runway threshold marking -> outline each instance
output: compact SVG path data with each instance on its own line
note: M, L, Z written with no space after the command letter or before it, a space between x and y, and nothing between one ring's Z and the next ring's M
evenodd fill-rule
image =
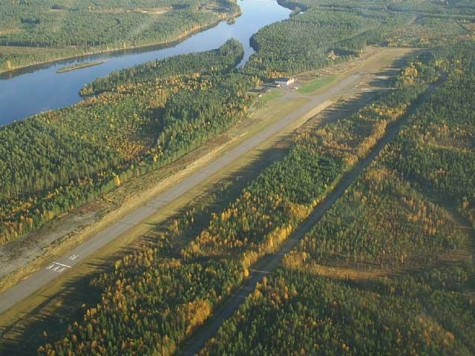
M62 273L66 268L70 268L72 267L58 262L52 262L52 264L45 268L48 270L58 273Z

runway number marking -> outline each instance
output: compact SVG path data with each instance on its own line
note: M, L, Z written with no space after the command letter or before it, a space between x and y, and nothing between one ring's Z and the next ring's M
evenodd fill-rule
M61 263L55 262L52 263L52 264L45 268L48 270L58 273L62 273L66 268L70 268L72 267Z
M74 261L78 256L79 258L79 255L74 254L72 255L67 259Z

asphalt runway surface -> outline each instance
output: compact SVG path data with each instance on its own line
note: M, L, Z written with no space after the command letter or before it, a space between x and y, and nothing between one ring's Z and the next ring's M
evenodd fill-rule
M361 74L350 74L338 83L319 95L311 97L310 101L301 106L293 112L256 134L237 146L225 152L218 158L201 168L191 175L178 182L171 188L158 195L146 204L114 223L58 259L47 264L41 269L20 282L0 295L0 315L6 311L36 292L58 277L67 270L71 269L107 244L113 241L118 237L143 221L196 186L200 184L245 154L272 137L319 105L332 98L346 92L359 82Z
M188 342L178 354L189 356L197 354L205 345L206 341L214 337L224 321L231 317L234 313L251 293L255 290L257 283L261 282L264 276L269 275L274 272L279 265L284 256L293 249L345 192L350 186L364 171L372 162L388 143L389 143L395 138L407 121L410 116L414 114L421 105L431 96L435 89L445 81L445 77L438 83L430 86L428 90L423 94L421 98L411 105L403 118L389 128L386 134L375 146L365 158L360 161L347 173L342 178L330 194L318 205L304 222L298 226L288 239L280 246L277 252L265 256L256 263L251 270L248 278L241 287L232 297L230 297L222 307L214 313L212 318L194 334Z

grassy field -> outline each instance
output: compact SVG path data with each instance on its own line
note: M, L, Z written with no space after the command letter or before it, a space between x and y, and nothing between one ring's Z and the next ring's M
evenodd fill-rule
M300 93L305 94L309 94L314 93L320 89L336 80L337 76L333 75L328 77L316 79L306 83L302 84L297 91Z
M57 325L58 308L70 307L76 310L75 301L70 299L72 294L77 293L77 285L84 285L84 278L89 279L96 273L104 268L111 257L122 253L123 249L133 248L138 236L146 236L148 231L161 223L181 210L180 209L191 201L195 201L203 193L214 189L219 180L230 176L241 177L247 172L254 171L249 164L257 159L272 162L269 157L278 158L282 153L282 141L285 136L307 121L307 117L256 149L201 186L194 189L177 201L127 233L90 259L74 269L74 271L61 277L36 294L2 316L1 327L4 333L13 325L17 331L8 333L7 338L11 340L19 336L18 332L36 327L40 328L44 316L53 315L52 325ZM270 101L262 108L253 112L248 119L239 123L230 129L219 139L214 140L209 147L198 150L191 155L195 159L178 162L175 166L176 172L186 167L191 170L205 161L211 160L224 149L228 149L286 115L308 101L308 98L284 99ZM398 58L402 52L390 51L384 57L378 56L369 59L370 65L373 69L388 63L388 57ZM128 209L121 208L106 219L102 225L96 225L94 231L117 218L141 202L133 204L121 197L123 206L128 204ZM150 187L150 181L155 181L158 172L135 182L135 190L142 186ZM152 194L149 189L142 194L142 198L146 196L150 197L158 193L155 182L155 189ZM358 62L353 71L357 70L368 62ZM261 156L260 152L267 150L271 152L270 156ZM129 197L136 195L137 191L129 191L125 194ZM116 194L124 194L128 187L124 186ZM105 198L112 201L117 200L112 193ZM86 237L77 236L72 242L77 242ZM26 319L18 321L19 314L26 315ZM162 177L172 175L169 170L167 174L161 171ZM204 161L200 160L193 162L198 157L204 157ZM57 256L64 250L60 248L56 252ZM169 181L173 182L177 178L172 176ZM166 189L166 185L162 185L160 189ZM78 296L76 300L81 300L82 296ZM325 104L319 110L324 108L329 104ZM30 312L36 315L27 316Z
M182 179L201 166L215 159L222 151L231 149L248 138L280 119L297 108L309 99L302 98L285 101L276 101L269 105L252 113L248 121L238 123L218 138L172 165L132 182L130 187L125 186L117 192L108 193L104 198L112 203L112 211L104 216L102 220L94 224L77 236L51 250L33 263L33 268L27 268L6 278L2 286L3 291L39 268L48 261L65 253L76 244L92 236L99 231L164 190L178 180ZM280 135L265 143L235 162L225 170L214 176L204 183L188 192L162 210L121 236L112 244L108 245L86 262L82 263L75 268L75 273L66 273L43 289L3 315L0 325L0 330L4 330L18 319L18 313L22 314L26 311L31 311L46 304L53 310L63 302L50 303L51 299L61 300L70 293L64 289L64 284L73 285L84 283L81 278L94 275L103 268L104 262L120 253L129 246L140 243L137 238L145 235L154 227L164 222L178 213L186 206L208 192L213 190L220 180L227 179L236 174L241 177L245 175L239 171L249 172L255 169L245 168L252 165L254 161L259 159L261 152L271 149L295 128L303 124L307 120L301 120ZM113 207L122 200L122 207L114 211ZM134 196L133 201L124 200L123 194L127 195L129 199ZM264 159L265 165L270 164L272 159ZM146 191L139 192L143 187L150 187ZM150 182L156 182L151 189Z
M271 90L271 91L262 95L261 100L264 103L271 101L280 97L284 95L285 93L281 91L273 90Z
M467 156L474 146L465 140L473 122L471 112L459 113L472 106L470 97L464 98L469 74L459 69L459 76L449 71L450 79L445 82L443 78L428 88L436 88L430 97L417 101L420 106L407 117L407 122L399 133L382 151L313 227L308 224L307 234L293 250L284 257L283 264L273 274L267 272L234 315L225 321L218 333L212 337L200 355L278 354L281 349L292 355L305 354L340 355L380 354L389 355L474 355L475 316L474 312L475 272L473 261L475 231L467 213L470 204L463 204L459 212L453 205L453 197L459 192L448 185L437 191L430 183L440 154L420 155L431 142L430 134L438 135L436 141L451 153L459 149ZM458 182L462 182L467 194L473 190L473 167L465 156L461 155L447 159L451 169L446 171L459 173ZM417 163L412 165L419 176L404 172L402 162L413 158ZM432 159L428 175L423 177L421 166ZM419 138L418 145L410 145L414 135ZM401 146L409 149L397 156ZM455 59L457 63L474 63ZM456 171L462 165L463 175Z

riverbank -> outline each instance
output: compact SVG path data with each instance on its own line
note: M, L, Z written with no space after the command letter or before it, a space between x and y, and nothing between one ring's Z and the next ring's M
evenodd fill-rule
M235 20L243 13L239 6L239 11L228 15L218 14L218 20L211 23L200 25L196 24L192 24L192 29L184 31L176 38L168 40L141 44L124 48L114 47L110 48L109 45L105 48L88 49L84 48L82 53L78 53L78 48L65 48L61 49L55 48L47 49L43 48L23 47L14 47L26 52L30 51L33 54L46 50L57 53L57 57L40 60L35 61L25 65L21 65L7 64L7 68L0 68L0 76L4 76L18 72L40 68L46 65L51 65L68 60L80 59L89 56L103 54L125 53L137 51L142 52L163 48L172 47L192 36L200 32L205 31L216 26L223 21ZM0 46L0 50L10 48L14 48L10 46Z
M299 109L303 104L307 103L307 107L311 106L309 98L305 97L298 98L291 92L286 94L286 98L280 98L268 104L268 107L262 109L253 115L249 121L245 120L240 122L241 128L234 127L214 143L210 148L209 154L203 151L195 152L194 158L201 157L204 159L196 162L191 162L180 165L191 169L195 169L222 156L222 152L238 145L272 124L282 119L285 115ZM81 269L80 275L97 272L94 268L101 268L94 262L101 260L106 262L107 256L113 255L119 251L125 246L129 246L136 238L138 229L141 231L150 229L151 223L150 222L139 225L134 231L124 235L101 251L101 255L92 263L88 260L75 268L74 272L68 272L69 274L61 275L62 281L57 280L45 290L22 304L21 310L35 307L36 303L40 303L41 308L58 306L62 297L56 294L56 291L60 290L62 283L66 283L74 279L73 273L78 274L79 269ZM398 58L404 53L396 53L386 49L374 50L373 55L358 59L347 67L333 67L332 70L342 70L341 76L341 81L349 80L351 81L355 80L352 74L364 71L370 68L375 71L379 68L384 67L390 64L392 57ZM293 124L289 126L280 134L270 141L269 145L272 147L272 142L282 142L285 136L301 125L305 124L306 120L321 110L323 106L319 106L312 109L312 112L308 115L303 116ZM147 187L151 187L164 189L167 186L151 181L152 175L133 182L137 189L143 189ZM216 185L208 182L209 183L196 189L195 193L191 191L180 200L180 204L186 204L187 201L197 199L194 195L197 192L206 192ZM123 186L115 194L121 193L133 200L141 196L150 199L154 194L141 194L137 191L130 191L126 193L127 187ZM177 204L163 210L159 213L160 217L154 216L151 221L153 221L153 226L170 214L174 214L177 210ZM237 176L244 174L238 169L235 171L227 167L218 174L226 176L233 174ZM131 201L123 200L119 199L124 203L121 205L122 213L129 209L134 212ZM18 321L18 318L12 315L17 311L21 309L16 309L4 314L4 321L11 320ZM174 182L184 179L183 175L180 180L176 176L170 175L168 180ZM311 73L316 77L320 77L325 73L322 71L318 73ZM374 76L368 75L365 82L371 82ZM69 242L79 237L77 236L68 236ZM117 200L108 200L111 205L118 202ZM347 95L355 95L354 93L345 91ZM232 166L237 163L241 162L241 159L235 161ZM272 154L276 154L277 150L271 150ZM62 255L58 253L54 258L58 258ZM255 150L261 152L262 147ZM48 258L48 260L54 261L56 259ZM358 90L364 89L359 85ZM71 260L67 263L76 263ZM335 97L342 99L339 95ZM305 75L310 78L310 74ZM116 215L119 210L115 210ZM87 232L82 229L82 233ZM27 314L33 317L33 314Z
M241 14L231 25L228 21L222 21L207 30L202 30L175 45L148 47L113 53L92 55L77 61L107 60L104 64L93 68L85 69L80 72L70 72L59 75L54 72L63 65L70 65L75 62L71 60L56 63L27 68L1 76L0 83L0 126L9 124L46 111L70 106L83 100L78 94L84 85L93 81L99 77L104 77L113 72L145 63L185 54L202 52L219 48L228 40L233 38L239 41L244 47L244 57L239 66L244 65L255 51L250 47L249 42L250 37L264 27L275 22L287 19L291 11L282 7L275 2L259 0L251 2L239 2ZM54 57L59 58L59 52L55 52ZM24 105L24 101L28 101L28 105Z
M318 90L308 94L303 94L284 89L278 91L281 95L265 101L264 107L251 110L250 119L240 121L195 151L160 169L122 184L120 188L107 194L105 198L100 198L47 224L38 230L8 244L0 247L0 293L4 291L21 280L44 263L64 253L80 241L85 241L106 226L133 211L189 174L194 170L219 157L220 153L236 145L300 107L313 97L321 94L321 90L331 88L343 80L361 71L366 72L376 71L380 68L415 51L414 49L373 48L369 47L361 57L330 67L296 75L300 84L310 83L318 78L332 78L332 80L324 83ZM373 77L369 76L358 86L358 91L364 91L365 87L362 83L370 81ZM309 118L318 113L312 110ZM318 105L318 112L324 108ZM29 264L31 268L22 269Z

